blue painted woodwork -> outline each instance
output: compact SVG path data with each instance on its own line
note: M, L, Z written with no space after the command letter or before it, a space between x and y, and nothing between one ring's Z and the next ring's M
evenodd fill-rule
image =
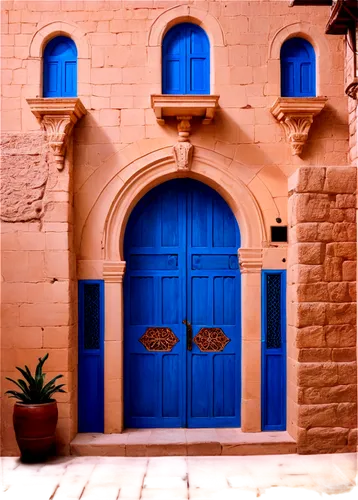
M311 44L306 40L302 38L291 38L284 43L281 48L281 95L284 97L312 97L316 96L316 59L315 52Z
M78 428L79 432L104 432L104 282L100 280L80 280L78 289L79 323L78 373Z
M261 382L262 400L262 431L286 430L286 271L282 270L264 270L262 273L262 289L263 293L262 302L262 378Z
M166 35L163 41L162 50L162 94L210 94L210 46L208 38L204 30L195 24L187 23L182 23L171 28Z
M240 349L241 339L241 322L240 273L238 267L237 250L240 246L239 228L231 210L218 193L200 182L188 179L176 179L154 188L141 199L130 216L125 235L125 258L127 265L124 284L125 338L124 344L125 422L126 427L142 428L165 427L240 427L241 373ZM187 350L185 318L193 324L193 338L202 327L219 327L231 340L221 352L201 352L194 342L192 351ZM138 341L149 327L169 327L179 340L170 352L150 352Z
M44 55L43 91L43 97L77 97L77 49L73 40L64 36L59 36L49 41L45 48Z

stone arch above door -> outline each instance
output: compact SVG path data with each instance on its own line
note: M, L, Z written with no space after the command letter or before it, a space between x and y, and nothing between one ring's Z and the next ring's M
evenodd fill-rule
M131 161L131 154L139 153L137 144L112 156L85 182L75 197L75 204L79 209L76 222L77 230L77 253L80 260L123 261L122 243L126 224L131 211L139 199L154 186L173 178L187 176L201 181L219 192L231 208L240 226L243 248L261 248L267 245L267 230L265 226L262 210L268 210L273 211L277 210L273 197L263 191L263 201L254 196L247 185L254 176L247 178L247 168L233 161L229 166L226 158L219 154L196 146L191 170L187 172L178 171L172 153L172 147L165 147Z

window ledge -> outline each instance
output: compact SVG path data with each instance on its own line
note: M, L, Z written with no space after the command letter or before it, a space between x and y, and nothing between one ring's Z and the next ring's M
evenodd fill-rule
M158 95L151 95L151 105L154 111L158 124L164 125L166 117L191 117L201 117L203 124L210 124L218 107L219 95L184 95L160 94Z
M327 97L279 97L272 106L270 111L275 118L282 124L285 130L287 142L290 143L293 155L300 155L307 140L309 131L314 117L320 113L326 104Z
M48 143L53 151L55 163L58 170L62 170L64 166L64 161L68 140L72 133L75 124L86 114L86 110L83 104L79 98L63 98L38 98L26 99L32 112L36 117L45 131L46 131Z

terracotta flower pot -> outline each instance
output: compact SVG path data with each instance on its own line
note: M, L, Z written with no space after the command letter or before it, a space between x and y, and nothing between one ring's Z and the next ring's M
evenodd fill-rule
M58 417L57 401L43 404L29 404L15 403L14 407L13 420L16 437L17 442L21 452L21 457L23 461L38 461L44 459L54 451L55 445L55 433Z

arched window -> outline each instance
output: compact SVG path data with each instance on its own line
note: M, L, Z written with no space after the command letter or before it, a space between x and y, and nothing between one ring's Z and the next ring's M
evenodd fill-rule
M64 36L58 36L47 43L44 53L43 93L43 97L77 97L77 49L75 44L72 39Z
M281 95L284 97L312 97L316 96L316 59L314 50L311 44L306 40L302 38L291 38L282 45L281 52Z
M168 31L163 41L162 50L162 62L163 66L162 75L162 90L163 94L210 94L210 46L208 38L204 30L195 24L184 23L175 26Z

